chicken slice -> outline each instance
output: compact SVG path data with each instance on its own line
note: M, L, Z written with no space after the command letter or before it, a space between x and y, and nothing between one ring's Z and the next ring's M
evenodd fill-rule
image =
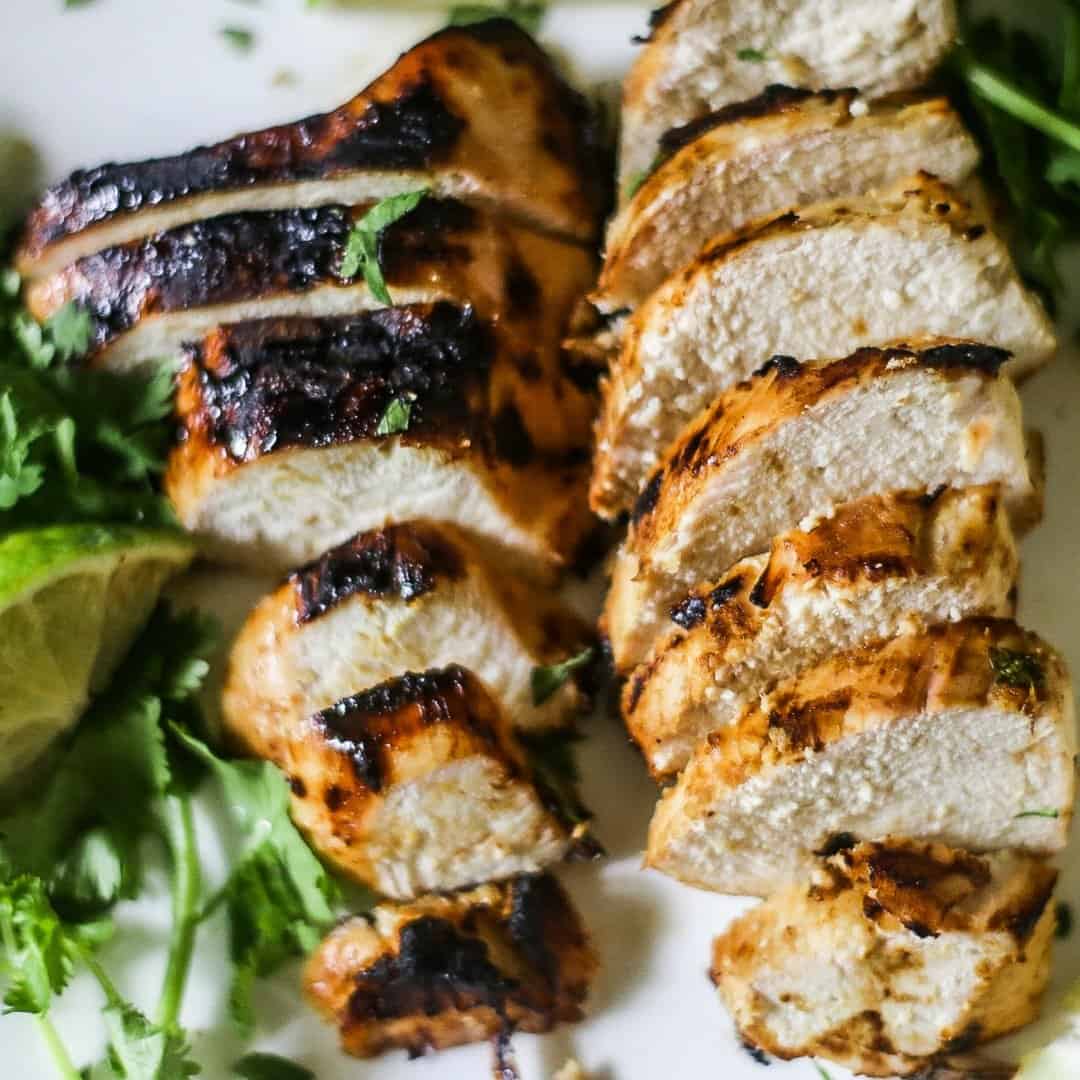
M721 395L683 434L653 476L637 503L628 537L616 557L607 604L611 634L627 665L641 658L689 591L745 557L768 551L774 537L795 528L809 528L847 502L896 491L930 494L942 486L1000 485L1006 505L1019 521L1032 517L1039 500L1028 463L1016 387L999 371L1008 354L972 343L924 342L910 348L862 349L842 361L803 363L777 356L751 380Z
M650 826L647 863L689 884L728 893L765 895L812 872L815 852L829 847L839 835L874 841L898 835L980 851L1014 848L1039 854L1055 853L1066 844L1074 797L1076 739L1072 684L1062 659L1039 639L1008 621L975 619L947 625L837 655L786 682L745 711L735 724L714 733L698 746L677 783L662 798Z
M506 717L478 678L458 666L418 673L406 673L348 697L319 712L267 731L258 718L227 710L224 720L228 737L246 752L275 762L290 779L293 818L320 856L346 876L390 898L402 899L535 872L566 857L579 845L583 855L589 851L586 826L567 820L554 793L534 777Z
M993 488L971 488L929 496L906 493L876 496L840 506L835 515L807 531L795 530L777 537L768 554L740 561L719 581L698 588L671 610L670 633L661 637L625 686L621 700L624 720L657 779L680 769L701 737L731 724L779 680L796 674L836 653L938 623L980 615L1011 616L1020 558L1000 494Z
M313 209L239 213L212 218L95 253L29 285L25 298L29 310L42 321L70 302L90 315L90 362L116 371L156 367L222 323L268 318L352 315L387 306L368 288L363 272L344 280L341 271L351 229L372 207L365 203L350 207L331 205ZM576 305L593 280L594 258L586 248L522 228L459 202L428 199L380 233L379 262L393 302L399 305L446 300L473 305L483 317L497 319L519 350L521 367L538 367L550 376L562 333Z
M898 98L869 103L855 90L813 92L772 85L756 98L724 108L663 135L658 163L607 228L605 266L592 300L604 314L637 307L673 273L692 260L706 240L787 208L861 195L923 169L950 184L962 183L979 162L979 149L946 97Z
M775 82L814 89L856 86L870 98L922 85L952 46L956 30L955 4L950 0L780 0L676 0L653 13L651 36L624 83L620 151L620 189L651 164L664 132L731 103L745 101Z
M685 268L660 287L628 322L604 395L591 496L594 510L609 518L629 508L653 467L685 424L721 391L749 375L772 355L841 356L856 348L933 335L981 341L1014 353L1008 372L1015 377L1030 372L1050 359L1056 346L1055 332L1040 302L1022 286L1004 243L947 187L922 176L873 195L792 211L714 240Z
M303 982L311 1005L339 1029L343 1050L358 1057L371 1057L391 1049L403 1048L413 1055L484 1040L517 1031L545 1033L560 1023L579 1021L598 962L581 919L555 877L520 876L500 886L488 885L451 896L425 896L407 904L381 904L369 916L351 918L332 931L308 962Z
M294 574L253 610L234 643L222 703L232 727L258 730L261 744L270 745L318 710L406 671L457 664L477 675L518 730L534 731L564 726L583 710L585 695L570 679L546 701L536 705L531 689L532 671L579 654L590 636L587 626L549 592L497 570L459 529L427 522L412 522L358 535Z
M746 1044L780 1057L822 1056L867 1076L927 1075L956 1054L1035 1020L1048 978L1055 921L1051 899L1058 872L1041 860L1007 851L980 857L939 845L893 838L883 843L860 843L821 862L811 883L791 885L737 919L714 943L712 977Z
M208 218L241 211L295 209L376 200L405 191L429 187L438 198L459 198L498 209L548 230L586 240L594 237L605 200L604 169L590 110L584 99L563 82L542 50L510 20L493 20L481 25L446 28L417 45L352 100L333 111L166 158L80 170L45 193L31 215L17 255L19 271L27 277L51 273L84 256Z
M449 522L467 531L519 573L540 575L571 563L593 528L584 496L588 465L576 444L583 429L558 430L559 412L544 410L559 388L540 377L520 377L515 351L469 308L438 304L383 309L347 319L262 321L218 328L199 346L189 347L176 401L182 436L171 455L164 485L184 526L199 534L211 558L284 572L315 558L359 532L420 517Z

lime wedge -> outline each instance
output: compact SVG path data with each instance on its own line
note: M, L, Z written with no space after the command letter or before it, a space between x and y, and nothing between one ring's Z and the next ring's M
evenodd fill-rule
M20 776L57 736L74 726L93 693L102 690L149 617L165 582L188 565L194 554L193 544L181 533L121 526L73 525L14 532L0 540L0 786Z

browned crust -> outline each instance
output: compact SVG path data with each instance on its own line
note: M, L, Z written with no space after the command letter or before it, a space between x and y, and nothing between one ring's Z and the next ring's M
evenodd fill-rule
M465 89L485 80L493 64L505 69L510 84L528 88L517 124L534 134L522 185L530 192L533 214L544 224L584 239L593 235L608 194L594 118L584 98L563 82L542 50L511 21L499 19L468 27L443 29L406 53L385 73L349 102L330 113L240 136L178 156L128 164L109 164L75 173L45 193L28 220L19 255L20 269L29 272L52 245L95 226L168 203L184 203L202 195L314 180L330 180L361 170L483 170L493 155L474 131Z
M413 1055L518 1031L544 1033L560 1023L579 1021L597 963L586 929L558 882L548 875L520 877L504 885L387 910L400 920L392 939L377 939L373 931L347 923L331 935L308 963L304 986L313 1004L339 1028L343 1050L358 1057L372 1057L388 1049L403 1048ZM368 947L368 957L358 963L349 939L362 940Z
M734 788L766 768L801 761L808 750L819 751L841 738L861 732L884 716L913 716L956 708L985 707L1036 715L1062 707L1061 695L1068 684L1061 658L1040 639L1009 620L976 618L934 627L915 637L903 637L849 651L782 685L763 706L748 709L735 726L712 733L707 740L708 752L724 783ZM1010 685L997 675L990 656L998 648L1029 657L1043 677L1028 685Z
M1006 351L977 343L935 341L884 348L861 348L846 358L837 361L802 364L790 357L774 357L750 379L721 394L684 432L652 474L638 498L631 515L630 547L643 552L672 526L672 508L679 505L685 491L697 483L700 474L739 455L743 447L811 407L841 396L863 382L902 376L914 367L924 368L945 379L959 379L973 374L992 379L1010 356Z

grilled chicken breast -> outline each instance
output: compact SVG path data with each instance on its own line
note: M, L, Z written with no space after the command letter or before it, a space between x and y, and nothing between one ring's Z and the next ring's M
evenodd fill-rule
M397 1047L416 1055L518 1031L544 1033L561 1023L581 1021L588 990L598 965L586 931L568 897L552 876L521 876L501 886L487 885L451 896L426 896L407 904L382 904L366 917L349 919L333 931L309 960L304 977L305 990L314 1007L339 1029L344 1051L368 1058Z
M653 14L650 38L624 82L620 152L620 186L650 167L664 132L729 104L753 98L770 84L781 83L814 89L855 86L871 98L923 84L951 46L956 30L955 6L951 0L784 0L765 4L755 0L673 0Z
M879 194L790 212L712 241L690 265L665 283L629 320L618 355L614 358L597 433L597 454L591 495L594 509L608 518L628 509L653 466L686 423L722 390L747 376L771 355L840 356L860 346L885 344L927 334L976 340L1012 351L1011 375L1025 374L1051 358L1055 347L1054 331L1039 301L1022 287L1005 245L945 186L921 177Z
M698 746L676 785L665 793L650 824L647 863L690 884L723 892L762 895L809 875L816 852L829 847L839 835L874 841L898 835L980 851L1014 848L1040 854L1058 852L1066 842L1075 791L1076 736L1072 686L1062 659L1040 640L1008 621L966 620L838 655L782 684L744 712L735 724L713 733Z
M583 709L583 694L570 679L546 702L536 706L531 690L532 670L577 655L590 637L588 628L550 593L495 569L460 530L427 522L414 522L358 535L292 575L253 610L233 645L222 705L233 726L259 730L259 742L265 746L339 699L411 670L457 664L474 673L484 683L516 729L533 731L563 726Z
M156 366L222 323L264 318L350 315L385 306L370 290L362 273L346 281L340 274L350 231L371 207L366 203L351 207L332 205L314 209L237 213L201 221L92 254L30 285L24 299L35 317L44 320L69 302L88 313L91 321L90 362L116 370ZM523 366L530 361L550 374L549 353L555 352L572 310L593 280L593 256L585 249L506 222L459 202L428 199L380 233L379 258L385 280L395 304L427 303L445 300L471 304L484 318L498 318L521 351Z
M1049 973L1055 909L1050 901L1058 873L1044 862L1011 851L980 857L945 847L897 839L878 844L859 844L824 861L812 883L788 887L737 919L715 942L711 975L746 1044L781 1057L821 1056L868 1076L926 1075L956 1053L1034 1021Z
M559 432L559 412L544 410L559 387L519 376L514 354L470 309L440 304L388 308L348 319L263 321L220 328L188 351L175 404L183 434L171 455L164 486L185 526L199 534L212 558L285 572L315 558L359 532L417 518L431 518L460 526L520 572L536 577L571 562L592 527L584 494L587 467L573 431ZM564 454L544 454L541 448L563 444Z
M664 134L656 165L608 227L605 265L592 302L606 314L638 306L673 273L691 261L707 240L790 207L805 206L832 199L858 196L922 169L953 185L964 181L978 164L979 148L946 98L941 97L895 98L869 104L856 90L811 91L772 85L754 99L729 106Z
M510 20L493 20L479 25L446 28L417 45L350 102L329 113L234 138L173 157L80 170L46 192L32 213L17 257L20 272L29 277L55 272L76 259L209 218L240 211L301 209L376 200L405 191L428 187L437 198L459 198L495 208L542 228L582 239L592 239L605 203L604 168L587 102L560 79L544 52Z
M840 504L891 491L932 492L939 488L1000 484L1007 505L1019 516L1032 516L1031 504L1038 501L1026 459L1019 399L1012 383L999 372L1007 354L982 345L926 342L915 348L864 349L841 361L801 364L789 358L775 358L751 380L722 395L681 435L638 499L627 539L615 558L607 607L610 617L609 635L622 669L639 661L689 591L747 556L767 551L775 536L829 517Z
M904 493L872 497L841 506L833 516L807 531L795 530L775 538L769 554L741 560L719 581L696 589L671 611L670 630L631 676L622 694L622 716L657 778L682 768L701 737L731 724L777 682L825 660L829 655L931 625L978 615L1010 616L1020 559L1000 494L994 488L972 488L929 496Z
M316 851L341 873L387 897L404 900L427 892L444 891L539 870L565 857L586 831L565 821L552 794L533 778L523 752L513 737L508 720L481 682L462 668L454 666L422 673L407 673L346 698L314 714L271 729L260 726L261 718L226 708L223 717L227 736L247 753L273 761L288 775L292 791L292 816Z

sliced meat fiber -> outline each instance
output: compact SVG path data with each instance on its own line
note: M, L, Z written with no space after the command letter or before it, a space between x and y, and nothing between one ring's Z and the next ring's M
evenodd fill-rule
M1051 900L1058 872L1043 861L1013 851L977 856L943 846L892 839L882 843L861 843L821 861L811 880L787 887L737 919L714 943L711 976L743 1039L750 1046L782 1058L821 1057L868 1076L939 1075L936 1066L949 1066L960 1053L1036 1020L1049 973L1056 914ZM958 1068L956 1075L992 1075Z
M657 778L681 769L701 737L731 724L779 680L797 674L837 653L931 625L980 615L1011 616L1020 557L999 491L983 487L926 495L905 493L876 496L842 505L833 516L807 531L797 530L776 537L768 554L742 560L719 580L696 588L671 610L667 626L644 661L632 673L622 694L622 713L628 728ZM616 618L609 607L606 621L614 650Z
M559 414L545 408L560 390L543 379L521 378L512 349L471 309L439 304L390 308L343 319L262 321L220 328L188 351L175 403L182 436L171 453L164 486L183 524L199 535L210 558L284 573L308 562L360 532L421 517L457 525L518 573L541 578L573 563L593 527L584 495L588 467L577 441L583 430L559 431Z
M547 875L515 878L502 886L488 885L449 896L426 896L405 904L380 904L368 916L350 918L332 931L307 962L303 983L309 1001L339 1032L343 1051L365 1059L393 1049L406 1049L411 1055L499 1037L514 1031L545 1033L559 1024L583 1020L583 1008L599 964L581 919L555 878Z
M35 278L99 251L222 214L366 202L425 187L438 198L461 198L553 231L586 240L593 238L607 198L603 177L607 171L587 102L563 82L544 53L510 20L493 20L481 25L445 28L402 55L391 68L341 108L174 156L80 170L46 192L30 215L16 259L22 275Z
M610 518L629 508L655 466L683 427L722 391L753 373L771 356L841 356L861 346L879 346L925 334L974 340L1011 351L1010 376L1023 376L1050 360L1057 345L1053 327L1040 302L1023 287L1005 245L951 188L921 176L876 194L791 211L711 241L690 264L667 281L627 320L604 391L591 496L594 511Z
M701 742L677 782L661 799L650 826L647 864L692 885L728 893L766 895L809 876L817 853L849 839L879 841L896 835L978 851L1014 849L1044 856L1061 850L1066 844L1074 799L1076 735L1072 684L1062 659L1041 640L1008 621L976 619L948 625L840 654L780 685L732 724Z
M946 98L905 96L869 103L855 90L808 91L773 85L756 98L726 107L663 135L658 163L608 226L604 269L591 300L605 315L637 307L671 275L690 262L707 240L788 208L861 195L923 170L954 186L966 180L979 162L979 148Z
M814 89L857 87L869 98L922 86L950 49L956 33L956 12L953 0L913 0L903 3L881 0L678 0L654 12L650 37L624 83L619 168L620 191L653 161L664 133L724 106L755 97L769 85L778 83Z
M778 357L754 378L724 394L689 427L654 474L636 506L627 538L614 560L607 606L611 622L609 631L621 670L642 659L675 607L697 586L710 581L742 558L768 551L774 538L793 529L806 529L829 517L844 503L901 490L929 495L941 488L998 484L1007 510L1019 525L1036 518L1040 499L1028 461L1017 391L1001 370L1007 354L983 345L941 341L888 349L864 349L841 361L803 363Z
M264 748L272 747L295 725L344 697L411 670L457 664L474 673L483 682L515 729L535 731L565 726L584 710L586 697L571 678L542 704L536 705L531 687L533 669L554 664L580 653L591 637L589 628L550 593L498 568L457 528L427 522L412 522L358 535L295 573L252 611L233 646L222 704L230 725Z

